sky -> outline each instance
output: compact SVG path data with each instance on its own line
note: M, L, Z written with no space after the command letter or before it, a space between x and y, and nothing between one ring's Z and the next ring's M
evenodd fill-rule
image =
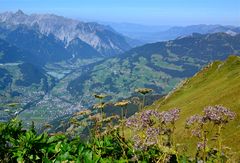
M15 11L19 9L28 14L35 13L52 13L68 17L82 19L80 20L91 21L114 22L120 23L124 22L148 25L182 25L205 24L212 24L233 25L240 26L240 0L0 0L0 12L11 11Z

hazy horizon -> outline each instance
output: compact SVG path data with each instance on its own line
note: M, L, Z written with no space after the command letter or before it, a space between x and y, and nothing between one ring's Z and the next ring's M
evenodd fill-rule
M119 1L121 0L104 0L100 1L94 0L84 1L70 0L72 1L56 0L49 1L45 0L36 0L32 1L28 0L14 0L10 1L6 0L0 0L1 5L0 8L0 13L10 11L15 12L19 9L28 14L37 13L41 14L46 13L54 14L70 18L77 19L84 21L110 22L113 23L128 23L152 26L160 26L164 25L171 26L182 26L202 24L207 24L216 25L214 24L227 25L240 26L240 1L234 0L214 0L210 1L206 0L196 0L191 2L184 0L170 0L166 1L156 0L135 0L129 1L125 0Z
M183 27L187 26L202 25L215 25L232 26L236 26L236 27L240 26L240 23L239 25L231 24L223 24L217 23L213 24L209 23L205 23L187 24L171 24L145 24L140 22L136 22L118 21L106 21L94 19L85 18L77 17L73 17L59 14L51 12L26 12L25 10L18 8L20 9L12 10L6 10L0 11L0 15L1 13L10 12L15 13L20 10L25 14L29 15L34 14L52 14L57 16L61 16L70 19L72 19L85 22L96 22L100 24L107 24L105 25L112 24L124 24L145 26L154 27Z

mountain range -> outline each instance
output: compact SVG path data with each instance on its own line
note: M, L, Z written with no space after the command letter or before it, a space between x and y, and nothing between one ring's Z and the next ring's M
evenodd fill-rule
M161 40L168 40L175 39L179 37L182 37L190 35L193 33L207 34L208 33L215 33L222 32L227 33L231 35L235 35L239 33L240 31L240 27L231 26L215 25L209 25L202 24L198 25L194 25L182 27L177 27L179 26L173 27L165 31L161 31L153 34L152 36L157 36L155 37L158 41Z
M11 12L7 12L0 14L0 23L5 24L5 27L9 29L13 28L19 25L24 25L35 30L40 33L47 36L52 35L63 43L65 47L68 47L71 42L76 39L79 39L92 47L97 51L103 55L107 56L116 54L121 53L131 48L127 41L127 38L113 30L111 27L102 25L92 22L87 23L76 20L70 19L55 15L51 14L36 14L26 15L23 11L19 10L15 13Z
M219 25L212 25L200 24L196 25L180 26L154 25L156 26L150 25L146 25L127 23L115 23L107 22L109 23L104 23L108 25L109 25L126 36L142 41L144 43L155 43L153 42L172 40L177 38L180 37L184 37L192 34L193 33L198 33L203 34L212 33L223 32L234 35L240 32L240 27Z

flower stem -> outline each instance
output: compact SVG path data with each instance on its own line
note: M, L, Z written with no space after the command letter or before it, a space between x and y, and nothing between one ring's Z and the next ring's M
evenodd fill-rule
M143 95L143 100L142 109L141 110L144 108L145 104L145 95Z
M174 150L175 148L174 135L175 127L175 123L173 121L172 128L171 139L171 143L170 143L173 148L174 146Z
M221 159L222 147L222 143L221 134L222 124L218 126L218 156L219 162Z
M121 108L121 120L122 134L123 139L124 137L124 126L123 122L124 116L124 111L122 106Z
M90 137L90 139L94 138L92 137L92 133L90 128L88 124L87 123L87 127Z
M206 161L206 131L204 131L204 135L203 144L203 162L205 163Z

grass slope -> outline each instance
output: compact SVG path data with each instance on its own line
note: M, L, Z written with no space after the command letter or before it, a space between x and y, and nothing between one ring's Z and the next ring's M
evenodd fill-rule
M229 123L224 131L223 142L234 151L235 151L234 155L240 157L240 91L240 57L234 56L230 56L226 61L222 62L218 61L214 62L203 69L193 77L189 79L172 93L168 95L168 96L157 101L152 105L147 108L155 109L166 110L177 107L181 109L181 115L177 125L177 139L180 143L185 142L185 143L189 142L189 137L189 136L185 130L184 132L185 120L192 115L197 114L201 114L204 107L211 105L215 105L220 104L231 109L233 111L237 113L237 117L233 122ZM191 137L192 141L188 145L190 148L190 152L194 152L193 144L197 142Z

